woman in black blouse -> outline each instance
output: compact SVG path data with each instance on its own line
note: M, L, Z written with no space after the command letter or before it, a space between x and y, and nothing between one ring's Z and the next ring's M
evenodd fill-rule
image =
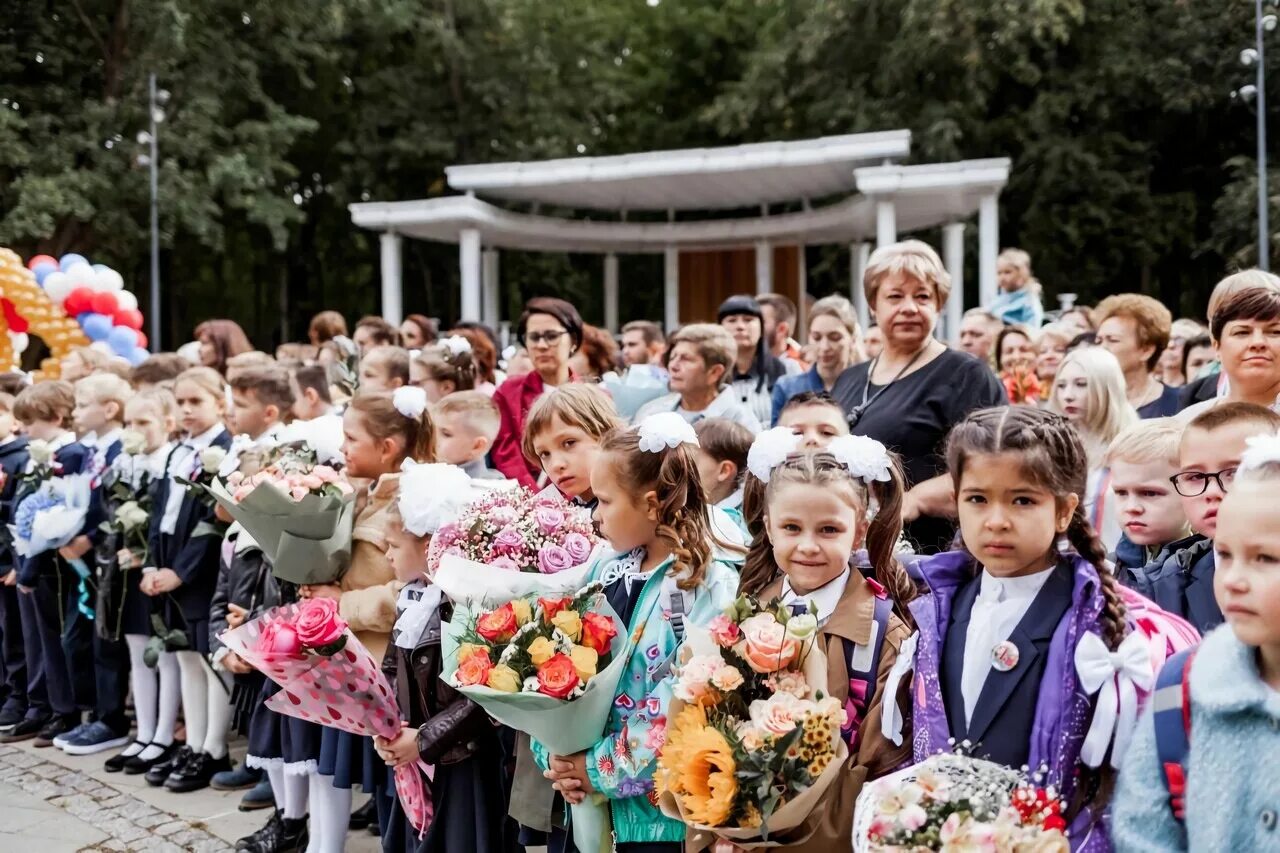
M831 391L849 417L852 434L873 437L902 456L909 489L903 505L906 537L924 554L947 548L954 534L955 497L942 455L944 441L952 426L974 410L1007 403L1004 388L988 366L969 354L950 350L934 336L937 318L950 293L950 278L936 252L924 242L910 240L877 249L869 260L862 285L884 339L884 351L873 361L849 367L839 378Z

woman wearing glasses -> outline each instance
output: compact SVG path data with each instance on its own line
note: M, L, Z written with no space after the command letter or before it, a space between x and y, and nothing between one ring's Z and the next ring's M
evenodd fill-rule
M1109 445L1118 434L1139 420L1137 413L1127 400L1124 376L1116 357L1100 347L1085 347L1072 352L1063 360L1054 384L1049 408L1072 422L1082 438L1089 461L1086 495L1082 496L1086 514L1108 551L1113 551L1120 540L1122 533L1110 488L1111 477L1104 461Z
M534 487L541 470L534 462L523 456L521 442L526 417L535 400L549 388L578 380L570 368L570 357L582 346L583 322L576 309L567 301L550 297L537 297L528 301L518 323L517 332L535 368L530 374L511 378L498 387L493 397L500 414L500 428L491 452L493 466L506 477L529 487Z

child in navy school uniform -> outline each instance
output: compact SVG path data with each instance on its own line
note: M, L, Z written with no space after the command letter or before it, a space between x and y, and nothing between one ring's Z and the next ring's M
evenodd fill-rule
M112 373L97 373L79 380L75 386L74 422L81 442L91 453L88 471L93 477L93 508L87 518L83 534L69 546L76 554L88 543L98 544L105 536L98 526L108 518L105 481L110 479L110 468L121 452L125 405L133 393L129 383ZM54 741L54 745L72 755L91 754L127 744L129 727L124 705L128 691L129 661L127 649L120 636L104 623L109 615L98 608L95 599L95 615L90 648L95 692L92 718ZM95 586L102 590L102 576L95 571Z
M399 581L405 583L397 602L397 619L382 667L394 689L406 725L396 739L375 738L375 746L389 768L422 762L433 767L431 777L423 780L433 806L433 815L420 841L389 782L386 788L391 814L383 841L383 853L448 853L458 850L493 853L507 849L505 830L507 820L502 748L498 732L482 708L450 687L442 678L441 622L451 617L452 605L426 577L426 555L431 535L465 506L472 493L465 470L448 464L408 466L402 474L396 508L389 525L387 557Z
M27 707L28 675L18 600L16 557L12 547L8 526L12 521L15 499L21 476L28 465L27 438L15 433L16 422L13 413L15 398L9 393L0 393L0 663L2 667L4 698L0 710L0 735L6 734L25 718Z
M10 742L35 738L36 747L52 746L54 739L79 725L81 713L77 704L76 685L92 685L92 671L73 671L73 660L66 655L64 643L68 631L85 622L80 592L81 579L62 553L73 546L17 560L17 581L28 673L28 705L26 717L3 740ZM15 403L14 414L23 424L30 442L28 476L39 477L42 470L52 477L79 474L89 466L91 455L69 429L75 404L72 385L61 380L44 382L21 391ZM15 497L15 507L38 486L38 482L23 482Z
M157 600L166 630L186 635L174 648L181 673L181 693L187 741L168 761L154 765L146 774L147 783L179 793L206 788L214 774L232 767L226 749L226 731L231 714L230 685L210 666L209 611L217 579L222 528L216 520L211 501L185 482L210 483L231 445L231 437L223 425L225 393L222 379L212 368L196 367L183 372L175 382L174 392L185 437L169 456L165 478L158 484L150 530L150 572L145 568L140 589Z
M844 705L848 718L842 733L849 746L848 766L800 826L770 838L790 850L818 853L852 849L853 809L863 784L895 769L910 759L910 739L894 744L882 734L882 713L899 701L897 684L888 693L887 680L911 631L907 605L916 595L915 585L894 555L902 527L901 508L904 489L900 468L880 443L867 438L835 437L826 449L804 450L802 436L774 430L761 434L747 486L750 504L763 534L755 537L742 573L740 590L765 602L779 600L799 615L811 613L816 617L818 642L828 661L825 693ZM853 561L864 546L873 569L860 570Z

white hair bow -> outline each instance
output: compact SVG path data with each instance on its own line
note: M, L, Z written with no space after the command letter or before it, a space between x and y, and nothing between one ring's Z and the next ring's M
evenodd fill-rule
M772 470L783 463L790 455L798 451L801 441L801 436L788 427L777 427L758 433L748 452L747 467L751 474L763 483L769 483Z
M1243 472L1260 468L1268 464L1280 463L1280 433L1269 433L1250 437L1246 440L1247 448L1242 455L1238 468Z
M397 505L405 530L417 537L432 535L443 525L454 520L465 506L477 496L472 489L470 477L458 466L440 463L419 463L407 458L402 464L397 499Z
M646 452L660 453L669 448L673 449L682 444L687 443L697 447L699 443L695 430L682 416L673 412L663 412L646 417L638 426L639 449Z
M1138 716L1138 691L1149 692L1154 685L1155 678L1146 639L1139 631L1129 634L1116 651L1112 652L1097 634L1087 631L1076 646L1074 661L1081 685L1088 695L1098 694L1098 701L1080 753L1085 765L1096 768L1103 763L1109 745L1111 745L1111 766L1119 768Z
M469 353L473 350L470 341L464 337L457 335L452 335L445 338L441 341L441 345L455 358L462 354Z
M848 469L849 473L869 486L874 482L888 482L891 478L891 462L885 446L880 442L866 436L847 435L834 438L828 446L827 450Z
M393 404L397 411L405 417L414 420L419 419L427 407L427 399L425 390L415 386L402 386L393 392Z

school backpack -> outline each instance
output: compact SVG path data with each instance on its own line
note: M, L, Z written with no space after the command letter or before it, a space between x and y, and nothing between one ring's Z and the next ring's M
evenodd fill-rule
M849 692L845 707L847 718L841 734L852 750L861 725L873 697L877 682L882 652L892 612L893 602L882 585L874 579L869 566L857 566L875 595L874 620L873 632L869 643L864 646L845 638L843 643L845 655L846 668L849 678Z
M1196 647L1180 650L1170 657L1158 674L1152 703L1157 755L1163 774L1173 816L1180 822L1185 819L1185 799L1187 763L1190 746L1191 721L1190 680L1191 667L1195 657Z

